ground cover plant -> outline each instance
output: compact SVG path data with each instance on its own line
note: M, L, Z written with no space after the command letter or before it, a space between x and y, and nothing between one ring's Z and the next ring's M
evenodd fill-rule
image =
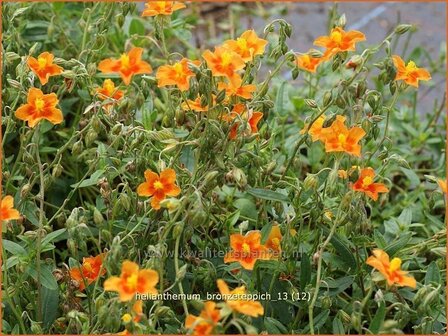
M437 86L431 79L436 73L445 74L445 44L436 56L412 44L412 37L419 33L411 22L398 24L379 44L372 44L363 32L346 28L347 18L335 8L329 14L327 35L315 36L314 44L303 50L288 44L291 34L300 34L300 29L281 19L268 20L263 30L239 28L237 15L243 15L250 5L231 4L235 18L216 43L193 38L201 19L200 3L152 2L146 4L101 2L7 3L2 4L2 173L0 214L2 222L2 326L4 334L267 334L425 334L446 332L445 119L445 95L426 106L417 105L420 90Z

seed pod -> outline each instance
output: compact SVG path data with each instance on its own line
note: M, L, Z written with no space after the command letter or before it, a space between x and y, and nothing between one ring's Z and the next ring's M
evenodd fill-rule
M85 138L85 142L87 147L91 147L89 146L97 139L98 135L98 133L92 128L88 130L86 135Z
M216 187L217 183L216 179L219 174L219 172L217 171L210 171L212 172L208 172L205 177L203 183L201 187L201 189L212 189L215 185Z
M325 107L331 104L332 100L332 92L331 90L326 92L325 91L323 98L323 103L324 107Z
M58 165L57 163L53 169L52 174L53 178L57 178L58 177L62 174L63 170L63 169L62 165L58 163Z
M226 90L224 89L220 91L219 91L217 95L216 96L216 103L219 104L223 102L226 96ZM202 104L202 101L201 102Z
M297 79L298 75L299 77L300 72L298 68L299 67L294 67L294 68L291 73L292 77L293 80Z
M80 140L76 142L75 142L72 147L72 154L75 156L80 155L83 149L82 141Z

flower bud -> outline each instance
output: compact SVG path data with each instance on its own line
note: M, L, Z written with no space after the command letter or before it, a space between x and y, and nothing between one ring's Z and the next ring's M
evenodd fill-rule
M317 104L315 100L311 99L305 99L305 102L309 107L314 109L317 108Z
M395 33L399 35L401 35L409 31L413 26L408 24L399 24L395 29Z
M315 174L309 174L308 172L307 176L304 181L304 186L305 190L312 190L316 188L318 183L318 179Z
M188 264L184 264L178 271L176 274L176 280L179 281L183 280L186 274L187 270Z
M101 224L104 220L104 219L100 211L96 208L94 208L93 213L93 219L95 224L97 225Z
M183 231L183 224L182 222L178 222L174 227L172 233L174 239L178 238L182 233Z

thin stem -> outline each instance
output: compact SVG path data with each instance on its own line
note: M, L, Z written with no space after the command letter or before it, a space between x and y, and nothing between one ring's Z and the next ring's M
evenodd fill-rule
M181 235L181 231L176 238L175 245L175 253L174 260L176 275L180 274L179 273L179 248L180 240L182 233ZM189 313L185 298L182 282L182 279L179 279L178 283L179 291L181 295L182 299L182 303L185 315L188 316Z
M40 183L40 190L39 195L40 200L39 219L39 225L37 237L36 248L36 266L38 279L37 284L38 288L37 305L37 311L38 321L42 321L42 308L41 277L41 259L40 261L41 253L41 235L43 230L44 212L45 189L43 168L40 157L40 153L39 149L40 145L40 124L36 129L36 140L35 142L37 147L36 150L36 159L38 164Z

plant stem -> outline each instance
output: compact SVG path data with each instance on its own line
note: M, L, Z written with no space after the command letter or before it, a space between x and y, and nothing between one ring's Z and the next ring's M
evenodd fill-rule
M40 157L40 153L39 149L40 145L40 124L36 129L35 137L36 149L36 159L38 163L39 174L40 182L40 190L39 195L40 200L39 219L39 225L37 234L36 251L36 267L38 280L37 283L38 288L37 305L37 313L38 321L42 321L42 296L41 289L42 291L41 282L41 259L40 261L41 253L41 235L43 231L44 211L45 188L44 181L44 175L43 168Z
M179 273L179 247L180 239L182 235L181 233L178 233L178 235L175 242L175 257L174 261L176 274L177 276ZM181 295L182 299L182 303L185 315L188 316L189 313L184 294L184 292L182 284L182 279L179 279L178 283L179 291Z

